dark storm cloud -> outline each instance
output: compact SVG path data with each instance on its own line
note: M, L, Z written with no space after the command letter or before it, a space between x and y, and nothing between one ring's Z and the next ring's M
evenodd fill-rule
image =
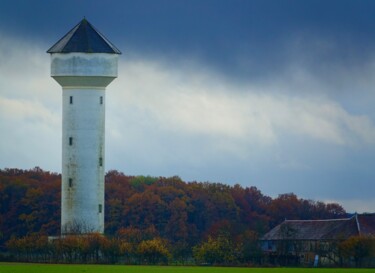
M348 63L353 66L367 58L375 43L375 1L348 1L344 0L328 1L299 1L295 0L275 1L260 0L256 1L239 1L202 0L178 1L167 0L127 1L35 1L21 0L16 3L12 1L2 1L0 19L1 29L44 40L48 45L52 43L85 16L90 20L127 54L143 54L169 56L176 58L198 58L226 74L239 77L267 77L279 72L295 58L296 53L310 69L319 71L329 63L331 67ZM320 40L331 43L329 48L320 48Z

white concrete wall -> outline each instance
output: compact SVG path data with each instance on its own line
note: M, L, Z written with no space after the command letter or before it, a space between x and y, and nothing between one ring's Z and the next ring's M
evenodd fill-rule
M62 163L62 210L61 219L62 231L75 232L79 231L84 233L94 231L104 233L104 194L105 146L105 92L104 88L97 88L77 89L63 88L63 95ZM102 212L98 212L100 204L102 208ZM100 101L102 96L103 104ZM70 145L70 137L72 141Z
M72 75L77 76L94 76L113 77L117 77L118 59L118 54L96 53L78 53L74 52L72 53L57 53L51 54L51 76L68 76Z
M118 54L94 53L55 53L51 55L51 75L62 87L81 87L86 86L105 87L117 77L118 58Z
M105 208L104 199L105 141L105 88L117 75L117 54L93 53L53 53L51 57L51 75L63 88L62 159L61 234L75 233L104 232L104 212Z

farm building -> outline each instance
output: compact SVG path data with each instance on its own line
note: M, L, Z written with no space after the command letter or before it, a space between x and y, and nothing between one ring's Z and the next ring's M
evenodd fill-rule
M262 250L267 256L270 263L291 264L320 265L335 265L347 263L356 265L364 260L369 264L373 265L374 261L375 240L375 214L355 214L354 216L342 219L314 220L286 220L265 234L261 239ZM345 254L345 246L344 242L351 238L358 238L364 242L362 248L361 253L351 253L348 249Z

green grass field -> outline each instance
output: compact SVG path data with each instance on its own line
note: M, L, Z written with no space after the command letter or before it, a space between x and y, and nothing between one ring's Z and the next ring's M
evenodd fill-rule
M51 273L49 272L58 273L81 273L85 272L96 273L118 273L122 272L127 273L233 273L300 273L304 272L321 273L349 273L353 272L358 273L374 273L375 269L338 269L302 268L240 268L218 267L186 267L164 266L135 266L113 265L69 265L31 264L9 263L0 263L0 273Z

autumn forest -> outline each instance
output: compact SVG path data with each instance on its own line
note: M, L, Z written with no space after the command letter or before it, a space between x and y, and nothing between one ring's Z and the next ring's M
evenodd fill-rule
M128 254L125 262L134 263L148 259L148 263L156 263L166 258L184 262L194 257L196 260L209 261L204 248L220 245L221 253L216 253L212 259L218 258L230 261L253 262L259 252L257 239L285 219L317 219L340 218L347 216L345 210L338 204L302 199L292 193L280 194L276 199L265 195L255 187L231 186L221 183L195 182L184 182L178 176L170 177L128 176L113 169L105 175L105 239L92 235L92 240L102 240L109 250L114 241L122 243L117 245L117 255L109 255L108 260L121 256L121 251ZM0 248L2 252L20 251L19 244L30 238L46 238L60 234L60 190L61 174L52 173L36 167L30 170L10 169L0 170ZM98 256L81 255L78 261L95 260ZM158 255L147 251L152 247L160 249ZM68 255L64 255L64 259L73 258ZM233 253L230 257L219 257ZM35 245L32 250L35 254ZM106 252L102 251L103 256Z

